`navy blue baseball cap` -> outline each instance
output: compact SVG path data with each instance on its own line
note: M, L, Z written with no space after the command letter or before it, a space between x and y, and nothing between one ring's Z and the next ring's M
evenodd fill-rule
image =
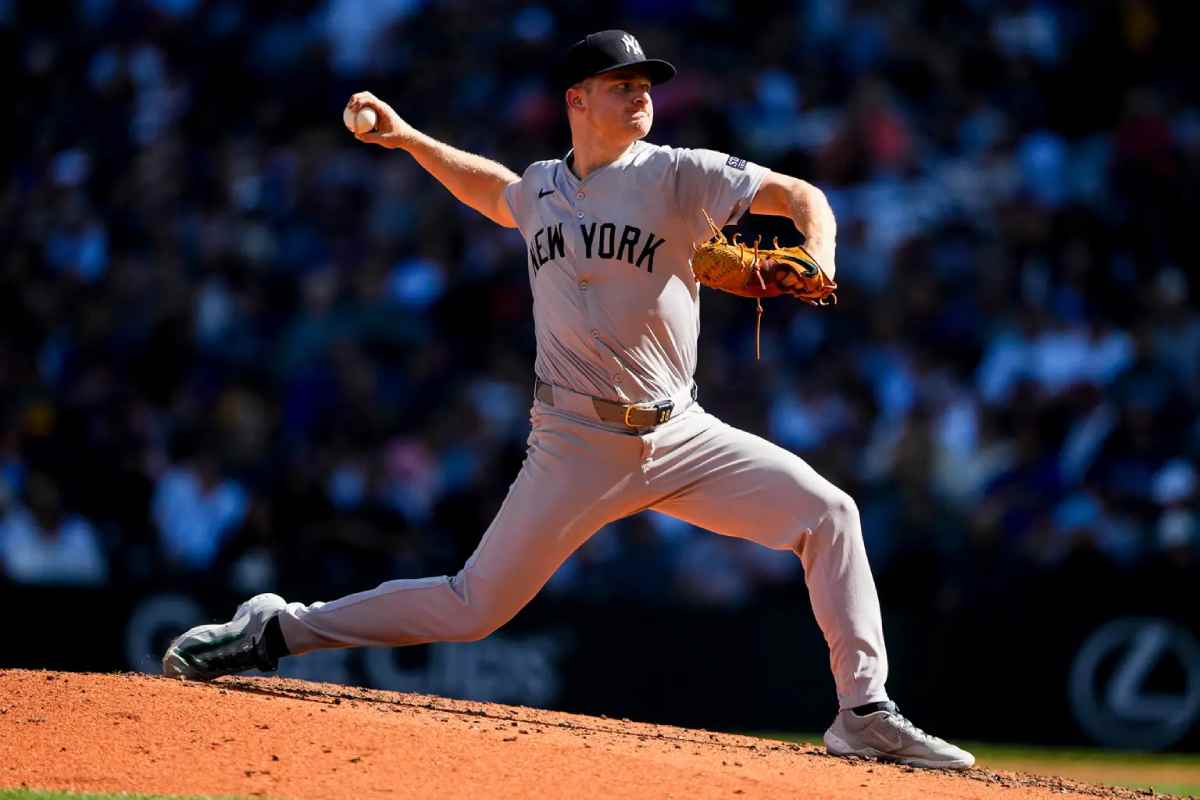
M667 61L656 59L647 59L640 44L632 34L622 30L607 30L591 34L570 47L560 70L559 81L564 89L590 77L628 67L637 67L656 85L670 80L676 73L675 67Z

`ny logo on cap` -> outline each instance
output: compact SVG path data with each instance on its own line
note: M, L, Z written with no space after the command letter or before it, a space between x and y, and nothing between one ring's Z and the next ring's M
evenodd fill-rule
M629 55L643 61L645 57L641 47L637 40L631 34L626 34L622 36L621 41Z

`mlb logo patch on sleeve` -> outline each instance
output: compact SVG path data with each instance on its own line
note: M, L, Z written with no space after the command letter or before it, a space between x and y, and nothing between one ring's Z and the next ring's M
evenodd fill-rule
M728 157L726 164L730 167L740 170L744 170L746 166L746 160L732 155Z

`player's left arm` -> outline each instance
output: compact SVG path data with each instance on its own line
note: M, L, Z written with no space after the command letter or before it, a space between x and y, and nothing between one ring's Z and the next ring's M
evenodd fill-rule
M750 213L788 217L805 238L805 246L813 255L829 278L835 278L836 221L830 204L821 190L805 181L772 171L763 180L749 208Z

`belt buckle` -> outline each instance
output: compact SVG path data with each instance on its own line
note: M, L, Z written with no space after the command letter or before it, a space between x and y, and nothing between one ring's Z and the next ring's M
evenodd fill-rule
M632 411L637 410L649 410L655 412L655 420L654 425L662 424L669 420L673 412L674 404L672 400L666 400L654 404L647 408L643 406L633 405L627 406L624 417L624 424L628 427L639 427L630 422L629 416Z

